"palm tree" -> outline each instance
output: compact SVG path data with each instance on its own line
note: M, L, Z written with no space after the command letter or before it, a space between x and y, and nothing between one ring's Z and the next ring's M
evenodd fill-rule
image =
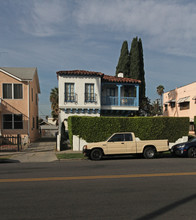
M51 110L52 110L51 114L53 118L53 121L57 120L56 121L57 126L58 124L58 116L59 112L58 99L58 88L56 87L52 89L51 90L50 94Z
M161 109L161 114L162 112L162 96L164 92L164 88L165 89L163 85L159 85L157 88L157 92L160 97Z

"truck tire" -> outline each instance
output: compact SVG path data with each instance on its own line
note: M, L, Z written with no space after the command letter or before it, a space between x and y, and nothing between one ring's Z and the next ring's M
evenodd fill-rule
M188 149L188 157L191 158L196 158L196 147L192 147Z
M93 160L101 160L103 156L103 151L101 149L97 148L95 149L93 149L90 154L90 159Z
M143 154L144 158L149 159L153 159L155 156L156 151L155 150L153 147L146 147L144 150Z

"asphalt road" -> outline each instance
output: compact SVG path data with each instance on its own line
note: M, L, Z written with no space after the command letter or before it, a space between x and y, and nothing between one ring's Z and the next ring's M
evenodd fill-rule
M139 220L154 219L195 219L196 213L196 160L185 158L162 158L150 160L140 159L109 159L101 161L80 160L66 161L47 163L0 163L0 197L1 201L0 210L0 219L21 219L67 219L135 219Z

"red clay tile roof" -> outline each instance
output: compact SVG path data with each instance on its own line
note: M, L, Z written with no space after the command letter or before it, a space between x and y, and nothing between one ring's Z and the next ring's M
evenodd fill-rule
M57 72L57 76L60 75L78 75L95 76L102 77L102 80L106 82L111 82L128 83L141 83L141 81L139 80L134 79L130 78L126 78L118 77L114 76L106 75L100 72L91 71L81 70L70 70L66 71L59 71Z
M85 75L89 76L87 75L92 76L103 76L104 74L100 72L89 71L83 70L70 70L66 71L59 71L58 70L57 75L65 75L63 74L68 75Z
M103 79L103 81L113 82L126 83L141 83L141 81L139 80L134 79L130 78L125 78L113 76L108 75L104 75L102 79Z

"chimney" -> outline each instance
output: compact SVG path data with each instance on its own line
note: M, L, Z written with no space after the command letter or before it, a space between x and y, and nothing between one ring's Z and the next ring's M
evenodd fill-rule
M123 78L124 76L124 75L121 71L119 74L118 72L118 77L119 77Z

